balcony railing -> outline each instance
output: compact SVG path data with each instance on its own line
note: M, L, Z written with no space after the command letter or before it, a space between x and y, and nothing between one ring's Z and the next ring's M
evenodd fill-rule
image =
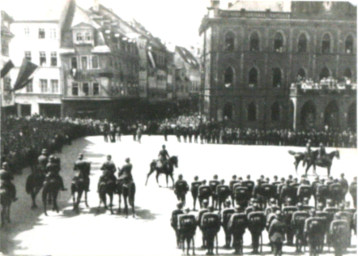
M235 11L231 10L219 10L219 16L221 17L244 18L242 17L251 18L268 18L279 19L290 19L291 15L291 13L283 12L273 12L269 11L263 12L247 11L243 9Z

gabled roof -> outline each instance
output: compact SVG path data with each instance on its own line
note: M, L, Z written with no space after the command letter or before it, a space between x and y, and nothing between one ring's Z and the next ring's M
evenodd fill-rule
M189 64L192 68L199 68L199 64L197 60L191 52L185 48L184 47L176 46L176 50L185 62Z
M71 24L71 28L77 27L81 25L82 26L86 25L89 26L94 27L92 28L99 29L100 27L101 26L90 17L90 13L86 11L77 5L76 6L75 13Z

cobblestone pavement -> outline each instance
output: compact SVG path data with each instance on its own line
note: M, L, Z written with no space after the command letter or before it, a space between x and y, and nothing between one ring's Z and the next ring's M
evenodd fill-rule
M174 233L169 223L170 215L176 204L176 198L172 190L168 188L159 188L155 181L155 175L151 176L147 186L145 186L146 175L149 170L149 163L156 157L164 141L162 136L143 136L141 144L134 142L130 136L122 138L122 142L110 143L105 143L102 137L88 137L74 141L72 145L64 147L60 156L62 160L62 169L61 174L68 190L73 176L73 164L80 152L84 153L86 159L92 162L91 181L91 190L89 194L89 209L82 204L80 214L75 214L72 210L72 203L69 190L60 194L59 199L60 213L49 211L49 217L43 216L40 195L37 199L39 208L35 210L30 210L31 202L30 197L24 193L25 180L29 170L24 170L23 174L16 177L15 183L17 187L19 200L12 205L12 223L0 231L0 251L6 255L160 255L182 255L181 250L176 249ZM180 172L190 184L196 174L201 179L211 179L214 174L229 181L232 175L245 176L250 173L254 180L262 174L271 178L275 175L286 177L290 174L296 175L293 165L293 157L286 152L290 150L303 151L305 148L295 147L221 145L207 145L183 143L178 143L175 137L169 137L167 148L170 154L179 156L179 167L175 171L175 179ZM136 217L127 218L123 215L114 214L97 208L99 201L96 191L97 182L101 173L99 169L107 154L111 154L117 166L123 166L125 157L130 157L134 167L132 172L137 186L136 199ZM357 149L340 149L340 160L334 159L332 174L337 177L341 172L345 172L347 179L351 180L358 166ZM245 244L244 254L250 252L251 237L247 230L244 238ZM263 233L263 254L270 254L267 244L267 234ZM197 230L195 243L197 247L201 246L201 232ZM349 248L349 255L355 255L356 235L352 239L354 247ZM294 247L284 246L284 254L293 254ZM219 234L219 246L224 245L224 235L222 229ZM219 249L219 255L232 254L233 250ZM192 207L191 195L187 194L187 206ZM207 252L198 248L195 253L201 256ZM118 209L118 196L114 198L114 209ZM327 174L324 169L318 168L317 172L321 175ZM160 184L165 187L165 177L160 176ZM297 174L301 175L303 171L302 166ZM333 253L328 253L324 255L333 255ZM328 152L334 149L328 148ZM347 199L351 200L348 194Z

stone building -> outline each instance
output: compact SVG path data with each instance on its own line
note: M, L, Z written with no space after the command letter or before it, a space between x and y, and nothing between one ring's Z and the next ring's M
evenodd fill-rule
M202 67L201 110L207 117L219 120L228 119L241 127L262 128L324 128L325 126L343 128L349 127L354 128L350 123L355 123L356 81L356 7L347 2L243 1L237 1L224 8L220 8L220 1L212 0L208 13L203 19L200 29L203 44Z
M139 97L139 91L138 87L139 81L138 73L139 67L139 63L138 50L135 41L127 36L127 32L122 28L125 24L120 18L116 16L101 5L96 5L89 10L85 10L76 5L72 0L72 5L66 17L67 22L63 29L63 39L61 42L61 58L63 66L64 93L63 94L63 115L86 117L105 118L115 118L127 113L127 112Z
M17 105L17 111L19 115L26 115L39 114L51 116L61 116L61 99L62 95L60 50L61 32L64 22L64 13L66 13L69 7L69 1L52 1L47 2L40 8L33 8L24 15L23 13L13 15L14 20L11 24L10 29L14 36L9 45L9 55L15 66L11 71L11 80L13 84L15 83L20 67L24 57L38 66L33 75L33 82L22 89L15 92L15 101Z

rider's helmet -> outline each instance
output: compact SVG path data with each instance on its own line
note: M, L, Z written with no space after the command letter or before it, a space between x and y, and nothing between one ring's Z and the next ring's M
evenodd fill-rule
M167 147L164 145L162 145L162 149L165 149Z

